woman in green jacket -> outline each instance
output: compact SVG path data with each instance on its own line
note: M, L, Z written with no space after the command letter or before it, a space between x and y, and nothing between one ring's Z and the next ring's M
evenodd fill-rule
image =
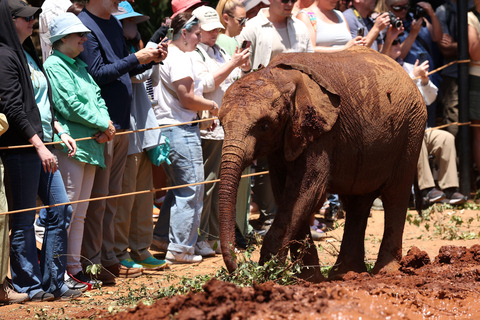
M59 167L62 174L68 197L70 201L90 198L94 179L96 166L105 168L104 159L104 143L111 140L116 132L112 124L104 101L100 94L100 89L86 69L87 65L77 57L83 50L83 43L87 40L86 33L90 32L73 13L65 13L54 18L49 25L50 37L54 51L44 64L47 76L51 84L55 114L59 122L67 133L74 138L94 137L95 139L78 141L76 154L72 157L68 157L68 150L63 144L55 150L59 161ZM88 206L88 202L72 204L73 212L69 231L68 244L67 271L69 278L65 283L75 287L77 282L91 286L99 283L83 273L80 258L85 216Z

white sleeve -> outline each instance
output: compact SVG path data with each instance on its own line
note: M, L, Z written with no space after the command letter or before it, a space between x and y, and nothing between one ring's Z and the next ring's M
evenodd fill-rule
M438 92L438 88L429 80L429 81L425 86L421 84L421 79L416 79L414 81L421 93L427 106L433 103L435 100L437 96Z

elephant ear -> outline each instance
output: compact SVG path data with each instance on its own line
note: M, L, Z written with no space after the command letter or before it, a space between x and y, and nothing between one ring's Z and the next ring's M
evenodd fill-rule
M286 124L284 144L285 159L288 161L293 161L303 152L310 142L330 131L335 124L337 120L339 112L340 98L328 84L320 77L307 67L300 71L290 66L283 66L284 70L276 72L277 74L278 83L289 84L294 84L294 90L289 90L291 103L290 110L290 117Z

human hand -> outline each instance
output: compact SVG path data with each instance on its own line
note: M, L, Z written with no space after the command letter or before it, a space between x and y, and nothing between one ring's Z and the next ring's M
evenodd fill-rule
M104 133L105 133L107 137L107 141L112 141L116 133L116 130L114 126L112 121L109 121L109 127L107 129Z
M76 153L77 149L77 145L75 140L69 135L67 133L63 133L60 137L60 138L62 141L67 147L69 151L68 152L68 157L73 157Z
M103 132L99 132L94 135L96 141L101 144L104 143L108 142L109 140L108 141L108 136Z
M374 27L375 27L380 31L390 26L390 17L388 12L385 12L381 14L377 16L377 17L375 20Z
M398 37L404 30L403 24L400 28L396 28L392 26L389 28L388 29L385 38L385 43L390 42L390 43Z
M430 3L424 2L418 2L417 5L421 7L426 11L429 16L431 16L435 14L435 12L432 7Z
M138 60L140 64L146 64L151 62L154 61L160 60L162 55L162 51L158 49L158 45L157 48L145 48L138 51L134 53Z
M207 131L211 132L214 131L214 130L217 126L216 120L215 122L214 120L211 126L207 128Z
M366 45L366 41L365 37L358 36L353 39L347 42L348 43L344 46L347 48L354 46L364 46Z
M211 115L215 116L218 116L219 108L216 102L212 100L211 99L213 106L213 108L209 110L211 114Z
M240 49L237 47L234 54L232 56L231 63L236 67L240 67L243 69L241 70L249 71L250 69L250 55L251 53L249 49ZM244 65L248 62L248 68Z
M447 33L443 33L442 40L441 38L440 44L446 47L449 46L451 46L454 42L453 38L448 34Z
M415 78L420 77L422 80L422 84L424 84L428 83L428 79L429 61L427 60L423 62L423 63L419 65L419 60L417 59L414 65L412 74Z
M43 143L40 147L36 148L37 153L41 161L43 168L45 172L55 173L57 169L57 162L55 157L48 149Z
M411 25L410 33L415 35L416 36L417 36L421 29L423 25L424 18L422 17L417 20L413 20L412 24Z
M163 41L157 46L157 50L160 52L160 56L159 59L155 60L156 63L160 63L161 61L165 60L168 54L168 44L172 41L168 40L167 41Z

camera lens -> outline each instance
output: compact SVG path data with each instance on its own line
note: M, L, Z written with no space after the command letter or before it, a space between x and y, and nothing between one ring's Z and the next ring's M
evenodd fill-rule
M390 22L390 24L394 27L398 29L399 28L403 25L402 24L401 20L397 18L395 14L391 12L389 12Z

